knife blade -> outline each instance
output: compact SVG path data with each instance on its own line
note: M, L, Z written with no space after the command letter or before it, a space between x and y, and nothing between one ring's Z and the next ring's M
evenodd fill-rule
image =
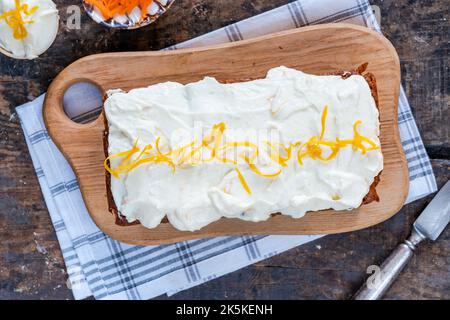
M450 219L450 181L448 181L419 216L414 223L410 237L398 246L382 264L378 270L378 275L370 276L369 278L357 293L352 298L356 300L375 300L381 298L410 260L418 244L425 239L429 239L435 241L449 223ZM378 277L376 284L368 281L375 276Z
M450 182L449 180L433 199L417 219L413 225L416 230L424 236L429 239L435 241L446 227L450 221Z

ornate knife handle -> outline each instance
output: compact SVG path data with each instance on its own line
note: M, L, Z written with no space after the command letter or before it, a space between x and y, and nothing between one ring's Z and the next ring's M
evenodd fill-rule
M414 228L409 238L399 245L383 263L380 268L379 275L375 275L378 277L374 283L369 283L367 280L357 293L353 297L354 300L375 300L380 299L389 288L410 260L416 247L425 237L417 230Z

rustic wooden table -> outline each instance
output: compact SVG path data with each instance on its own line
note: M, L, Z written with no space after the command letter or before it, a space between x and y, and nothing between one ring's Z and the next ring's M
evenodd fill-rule
M44 92L54 77L71 62L89 54L112 51L157 50L287 3L289 0L238 0L234 1L216 0L178 0L169 13L152 26L131 32L107 30L95 24L83 13L81 22L82 30L70 30L65 26L67 6L80 1L56 0L61 16L60 32L55 43L40 59L32 61L19 61L0 56L0 299L72 299L72 294L65 284L67 276L59 247L31 162L14 107L32 99ZM347 299L356 291L365 278L367 266L380 263L400 241L406 237L415 218L433 197L429 196L406 206L391 219L377 226L356 232L329 236L176 295L173 299ZM449 40L450 18L448 0L409 1L378 0L371 2L381 8L383 33L392 41L400 56L402 65L402 80L432 163L440 187L450 178L450 105ZM436 243L423 243L409 265L386 295L386 299L415 299L450 298L450 228L447 229Z

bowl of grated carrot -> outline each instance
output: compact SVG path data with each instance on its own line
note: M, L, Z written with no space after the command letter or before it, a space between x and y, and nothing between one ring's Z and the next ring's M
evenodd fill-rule
M83 0L83 4L88 15L95 21L100 24L111 28L128 29L136 29L148 25L156 20L169 9L175 0Z

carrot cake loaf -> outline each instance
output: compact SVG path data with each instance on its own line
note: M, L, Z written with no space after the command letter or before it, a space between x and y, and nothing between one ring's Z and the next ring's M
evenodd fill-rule
M111 211L126 224L139 222L147 228L154 228L166 219L178 230L194 231L222 218L236 218L255 222L267 220L274 212L299 218L307 212L327 209L350 210L377 199L375 188L383 163L379 135L379 117L374 78L352 73L318 76L281 66L269 70L265 78L251 81L224 84L211 77L185 85L175 82L165 82L129 91L111 90L104 104L105 124L106 168Z

